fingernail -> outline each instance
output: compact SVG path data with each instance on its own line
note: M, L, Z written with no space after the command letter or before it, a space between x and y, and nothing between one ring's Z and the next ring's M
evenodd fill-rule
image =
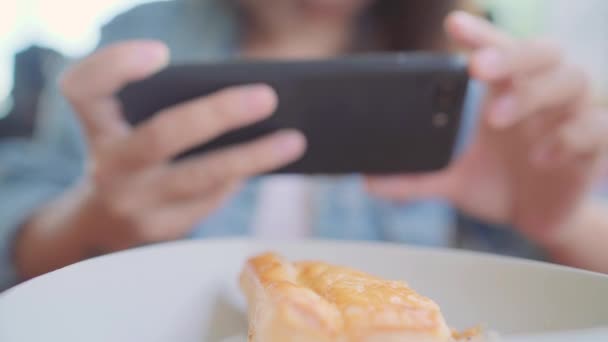
M156 67L161 67L169 63L169 51L167 47L163 44L158 42L147 42L142 44L140 48L136 50L135 57L136 61L135 62L139 65L148 65Z
M515 96L511 94L507 94L509 95L504 95L495 100L494 104L493 104L490 116L493 125L498 128L505 128L515 123L517 119L516 115L517 107L517 100Z
M241 87L243 94L243 98L242 102L244 107L245 107L243 112L257 117L261 115L270 115L276 106L277 102L277 97L275 91L269 86L261 84L262 85L250 85Z
M467 29L474 28L476 27L477 23L477 21L475 17L468 13L464 11L457 11L452 14L452 16L458 23L459 24L467 28Z
M306 143L304 136L298 132L288 131L286 132L279 133L280 135L276 144L277 150L280 157L287 159L291 159L296 158L304 151Z
M453 23L458 26L456 27L460 32L460 34L470 38L471 39L475 39L478 35L478 23L477 19L468 13L462 11L458 11L451 14L451 18Z
M478 76L485 80L491 80L499 78L503 76L506 72L505 59L503 55L497 49L493 48L488 48L478 53L475 59L475 68L476 66Z

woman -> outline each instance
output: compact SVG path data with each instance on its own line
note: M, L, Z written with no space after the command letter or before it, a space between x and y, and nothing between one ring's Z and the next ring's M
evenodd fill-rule
M465 245L471 240L511 250L521 248L522 242L506 240L508 234L495 230L481 230L477 236L465 236L454 230L451 212L437 197L479 220L510 226L559 261L600 271L608 271L608 256L603 247L608 238L608 215L587 192L599 162L607 130L595 129L604 117L587 103L587 76L564 61L555 47L540 41L522 42L463 12L450 13L457 1L273 0L212 1L195 0L150 4L121 15L104 29L101 49L68 69L60 83L67 102L55 104L41 136L46 145L38 160L7 160L1 203L7 203L0 228L6 236L6 269L14 272L3 275L3 283L31 277L94 255L144 244L181 238L254 233L261 234L391 240L438 245ZM142 79L163 68L169 61L169 49L174 63L241 56L260 58L319 58L360 51L381 50L448 49L450 40L471 52L471 74L487 87L479 127L458 159L446 171L422 176L397 176L369 179L365 188L360 177L347 176L336 179L277 178L247 179L295 160L305 151L305 139L296 131L283 131L249 143L172 164L167 162L178 153L227 131L269 117L278 103L275 93L263 84L232 88L168 109L139 127L127 126L113 94L130 81ZM281 213L290 219L283 226ZM442 28L445 16L446 36ZM292 229L287 235L280 229Z

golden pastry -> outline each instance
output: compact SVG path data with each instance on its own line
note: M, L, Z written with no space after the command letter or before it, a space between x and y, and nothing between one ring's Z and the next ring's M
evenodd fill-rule
M476 334L468 333L461 336L452 333L445 321L438 305L431 300L418 294L403 282L385 280L344 267L335 266L320 262L303 262L291 263L272 253L268 253L250 259L241 274L240 282L249 304L249 342L387 342L450 342L470 339Z

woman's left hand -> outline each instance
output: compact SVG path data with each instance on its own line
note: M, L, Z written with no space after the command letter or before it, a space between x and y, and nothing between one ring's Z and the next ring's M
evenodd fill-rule
M559 49L550 43L536 40L526 41L518 40L499 30L485 20L457 11L446 20L447 31L456 42L471 50L470 72L473 77L486 85L488 89L477 134L466 152L446 170L428 175L404 175L370 178L367 185L372 193L385 198L397 200L411 200L423 197L444 197L452 201L454 205L469 214L487 221L514 226L530 238L540 243L548 243L558 230L573 219L597 173L608 143L608 111L592 107L590 100L590 84L585 72L565 61Z

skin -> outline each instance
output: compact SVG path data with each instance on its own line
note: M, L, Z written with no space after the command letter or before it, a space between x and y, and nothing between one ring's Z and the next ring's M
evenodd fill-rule
M483 106L481 126L470 149L446 171L419 176L401 175L368 179L368 189L380 197L403 201L424 197L444 197L469 214L491 222L513 225L532 240L544 247L559 260L565 263L608 273L608 254L603 247L608 240L608 205L590 197L587 192L602 168L608 145L608 113L605 109L593 107L590 101L589 80L581 68L569 64L557 47L545 41L520 41L497 29L485 21L463 13L454 13L446 20L446 29L453 39L472 51L470 69L472 76L486 84L489 90Z
M243 51L249 57L278 58L320 58L332 56L343 53L349 47L355 26L356 15L369 4L370 0L298 0L294 1L274 0L240 0L253 19L253 27L247 31Z
M182 238L188 234L194 225L215 210L247 178L284 165L301 156L305 149L303 135L293 131L281 132L259 140L174 163L168 162L180 152L233 129L266 118L276 107L277 98L272 90L262 85L229 89L165 110L149 122L137 127L130 127L124 120L114 93L128 82L144 78L163 68L169 60L167 48L158 42L132 41L114 45L95 53L69 69L61 81L61 86L83 126L89 147L86 174L74 187L36 212L24 226L15 246L15 260L22 277L29 278L100 253L105 253L143 244ZM513 223L537 242L549 247L566 262L593 269L608 271L608 256L598 241L608 241L608 220L598 208L586 205L586 193L608 141L606 124L598 124L606 116L587 103L588 82L584 73L564 62L555 47L543 42L523 42L514 39L485 22L462 13L455 13L446 20L447 31L455 41L472 50L471 74L489 86L481 128L470 150L443 173L419 176L394 176L368 179L369 192L382 197L402 201L431 196L445 196L460 208L477 217L500 223ZM300 56L317 57L334 55L345 46L353 15L365 5L365 1L347 0L282 0L281 11L264 11L273 0L255 1L244 0L260 23L247 39L244 53L251 56L280 57Z
M114 94L129 81L141 79L161 69L168 62L168 52L165 46L156 42L137 41L117 44L94 54L69 70L62 79L61 87L82 121L89 148L87 174L79 184L36 214L24 229L17 246L17 261L25 277L30 277L98 253L105 253L147 243L177 239L186 235L196 222L218 208L239 183L251 176L277 168L299 157L305 149L305 140L299 132L283 131L240 146L235 146L177 163L170 163L171 159L181 152L233 129L269 117L276 107L277 97L273 90L265 85L256 85L226 89L212 95L181 104L158 113L154 118L135 128L126 123ZM85 82L93 78L97 82Z

